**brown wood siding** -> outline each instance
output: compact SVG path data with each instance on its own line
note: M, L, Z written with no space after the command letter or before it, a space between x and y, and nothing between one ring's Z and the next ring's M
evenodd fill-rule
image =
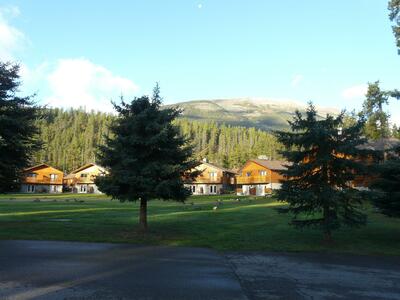
M201 164L195 169L202 170L202 173L194 179L191 183L198 184L220 184L227 185L234 184L235 178L234 174L231 174L222 170L218 168L212 167L208 165L204 164ZM211 172L216 172L216 176L213 178L209 177Z
M81 170L78 172L71 174L69 174L67 179L64 180L64 184L68 186L71 186L77 184L94 184L95 178L104 172L96 165L91 165L86 168ZM81 174L86 174L86 177L81 177Z
M61 185L63 182L63 172L60 171L52 167L48 166L42 166L44 167L39 167L34 169L30 169L26 171L23 172L22 183L25 184L46 184ZM57 178L52 180L50 175L52 174L56 174ZM27 176L32 173L38 174L35 176L37 177L29 177Z
M248 161L242 169L240 174L236 178L237 184L259 184L266 183L264 184L273 183L279 183L284 180L284 177L275 170L271 170L252 161ZM265 175L260 175L260 171L265 171L268 173ZM246 174L250 173L249 176Z

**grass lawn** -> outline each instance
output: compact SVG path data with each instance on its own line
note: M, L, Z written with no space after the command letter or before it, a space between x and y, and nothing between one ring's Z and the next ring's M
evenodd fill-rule
M105 196L91 195L31 195L16 194L12 195L0 195L0 239L65 240L74 241L111 242L208 247L220 250L260 250L283 251L318 251L369 254L400 255L400 219L391 219L378 214L369 205L365 208L369 216L368 226L357 229L344 229L334 233L335 244L327 246L322 243L322 235L318 230L309 229L301 231L288 226L289 216L277 213L275 208L282 205L273 199L240 197L240 201L236 201L237 196L198 196L190 198L186 204L171 202L151 201L149 205L149 233L144 236L136 231L138 218L138 203L123 203L112 201ZM222 199L223 203L217 210L213 210L217 199Z

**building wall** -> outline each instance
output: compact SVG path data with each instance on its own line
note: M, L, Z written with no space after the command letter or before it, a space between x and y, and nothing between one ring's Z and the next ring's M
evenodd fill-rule
M194 195L199 195L220 194L225 191L233 190L235 186L235 177L233 173L229 173L218 167L211 165L207 163L202 163L195 169L201 172L193 181L194 182L187 181L185 185L187 188L195 187ZM210 192L210 187L216 187L216 192ZM211 172L215 174L215 176L211 176Z
M194 183L199 183L197 184L203 183L207 183L211 184L216 183L214 184L224 183L224 181L228 180L223 176L223 172L221 169L213 167L207 164L203 163L196 167L196 170L200 171L202 173L196 177L194 181ZM216 177L210 177L210 173L216 173Z
M275 170L271 170L252 161L248 161L244 166L239 174L236 178L237 184L263 184L276 183L280 183L285 178ZM266 171L266 175L261 175L261 171Z
M223 189L223 185L221 184L200 184L195 183L191 184L185 184L185 187L190 189L191 190L193 195L217 195L222 193ZM211 192L211 188L212 186L212 190ZM194 187L194 191L193 189Z
M21 187L21 192L24 193L62 193L62 185L54 185L34 184L22 184ZM32 190L32 185L34 188L34 190Z
M63 172L60 171L52 167L44 165L41 165L36 168L32 168L27 170L23 172L22 183L23 184L38 184L49 185L51 184L58 185L63 183ZM57 175L57 178L53 179L51 178L51 174L53 174ZM33 174L31 173L36 174L36 177L29 177L29 174Z
M251 195L260 196L264 196L268 194L272 191L281 188L281 183L273 183L271 184L262 184L242 185L242 190L237 192L238 195L247 195L245 196Z
M78 193L88 193L101 194L103 193L99 191L97 186L94 183L90 184L84 184L86 183L80 184L82 183L77 183L73 188L73 192Z
M105 173L104 169L96 165L88 167L73 174L75 178L71 179L65 180L64 184L73 190L71 192L78 193L90 193L101 194L97 187L94 183L95 178L101 174ZM82 174L86 174L86 177L82 177Z

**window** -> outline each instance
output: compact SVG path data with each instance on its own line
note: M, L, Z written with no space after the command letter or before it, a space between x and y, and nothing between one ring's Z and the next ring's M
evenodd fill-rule
M217 187L215 185L211 185L210 188L210 194L216 194L217 190Z
M194 193L196 192L196 186L194 185L192 186L191 187L191 192Z
M258 173L260 173L260 176L266 176L267 175L267 171L266 170L262 170Z
M80 192L85 193L87 190L87 186L85 185L81 185L80 188Z
M52 186L52 191L55 192L57 192L57 186L55 185Z
M211 172L209 173L210 179L216 179L217 177L217 172Z
M52 182L53 181L57 179L58 177L58 175L56 174L50 174L50 178Z
M247 172L246 175L248 177L252 176L251 175L251 172Z
M79 176L82 178L84 178L88 177L88 174L87 173L83 173Z
M28 185L27 187L27 191L30 192L34 192L35 190L35 186L33 185Z
M35 173L30 173L26 176L29 177L36 178L37 176L37 174Z

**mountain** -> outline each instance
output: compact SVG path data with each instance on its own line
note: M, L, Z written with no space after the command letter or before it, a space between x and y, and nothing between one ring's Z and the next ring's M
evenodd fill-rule
M167 105L165 107L178 106L183 109L182 117L192 120L214 121L218 123L223 123L237 126L254 127L265 130L285 129L289 127L287 121L291 119L296 109L304 112L306 105L298 102L282 101L277 101L261 98L235 98L233 99L196 100ZM325 113L336 114L340 111L332 108L316 107L321 117L327 115Z

